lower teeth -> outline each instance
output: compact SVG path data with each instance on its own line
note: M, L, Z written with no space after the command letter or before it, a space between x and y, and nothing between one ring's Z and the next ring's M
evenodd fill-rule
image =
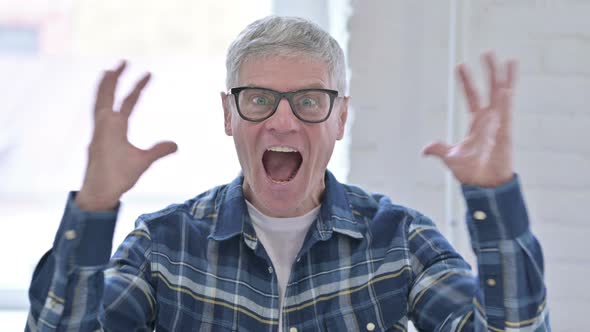
M289 180L276 180L272 179L273 182L279 184L283 184L289 182Z
M283 184L289 182L294 179L298 171L298 169L297 169L290 175L288 179L284 180L276 180L271 178L271 180L275 183Z

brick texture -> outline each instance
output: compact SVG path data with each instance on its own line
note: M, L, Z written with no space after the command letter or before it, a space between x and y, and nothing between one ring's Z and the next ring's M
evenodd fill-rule
M519 60L519 78L514 101L514 134L515 168L521 177L534 231L541 240L545 252L547 280L553 329L557 331L585 331L584 310L590 306L590 287L581 286L590 272L590 257L586 254L585 240L590 232L584 207L590 203L590 21L590 2L579 0L562 1L542 0L496 0L466 1L459 1L456 33L458 61L465 61L474 72L478 86L485 92L485 71L480 68L480 54L489 49L494 49L500 58L512 57ZM463 207L456 185L451 199L454 222L446 221L444 169L437 160L420 158L420 148L433 139L444 139L447 135L447 103L449 19L448 2L370 1L351 1L353 10L349 25L350 34L348 55L351 72L351 101L355 115L351 130L351 154L349 180L375 191L387 193L397 202L417 209L432 217L469 261L473 261L463 221ZM460 139L468 121L459 89L453 136Z

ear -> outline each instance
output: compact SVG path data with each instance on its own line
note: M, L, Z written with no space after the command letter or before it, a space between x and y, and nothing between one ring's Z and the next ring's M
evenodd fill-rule
M348 108L350 96L346 96L341 100L340 107L340 111L338 115L338 127L337 140L341 140L343 138L345 130L348 112Z
M230 103L230 95L226 94L225 92L221 92L220 94L222 101L222 105L224 113L224 123L225 131L226 135L231 136L232 136L232 128L231 123L232 115Z

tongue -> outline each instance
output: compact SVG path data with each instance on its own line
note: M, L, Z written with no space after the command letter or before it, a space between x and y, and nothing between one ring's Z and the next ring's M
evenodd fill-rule
M300 153L296 152L284 152L266 151L264 154L262 159L265 170L272 180L281 182L290 181L296 174L302 161Z

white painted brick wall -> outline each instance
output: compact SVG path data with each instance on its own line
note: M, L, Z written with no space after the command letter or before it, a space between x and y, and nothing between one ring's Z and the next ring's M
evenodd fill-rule
M419 150L431 138L444 138L446 67L446 22L438 13L447 11L442 1L431 4L432 11L424 11L423 4L411 2L353 1L353 12L350 22L349 60L351 64L351 86L352 104L355 111L355 120L351 133L351 167L350 180L366 184L373 190L388 193L395 201L408 203L415 194L413 188L422 177L416 174L428 176L441 172L437 163L422 163ZM430 126L426 128L414 125L429 117L443 121L441 126ZM397 177L390 174L405 174L407 178Z
M552 326L555 331L587 331L584 315L590 306L590 288L586 280L590 272L590 257L587 246L590 227L585 209L590 203L590 1L580 0L460 0L457 37L459 55L475 72L479 86L484 88L485 76L480 67L480 53L493 48L502 58L513 57L520 61L514 109L515 167L521 177L534 231L544 247ZM430 140L446 137L448 1L352 1L353 13L350 21L349 60L351 71L351 102L356 115L351 130L351 159L349 180L375 191L387 193L396 201L425 212L445 231L444 170L436 161L423 159L419 156L420 148ZM471 257L460 208L461 222L450 233L455 235L454 243L462 253ZM462 115L457 117L457 128L465 128L467 118Z

